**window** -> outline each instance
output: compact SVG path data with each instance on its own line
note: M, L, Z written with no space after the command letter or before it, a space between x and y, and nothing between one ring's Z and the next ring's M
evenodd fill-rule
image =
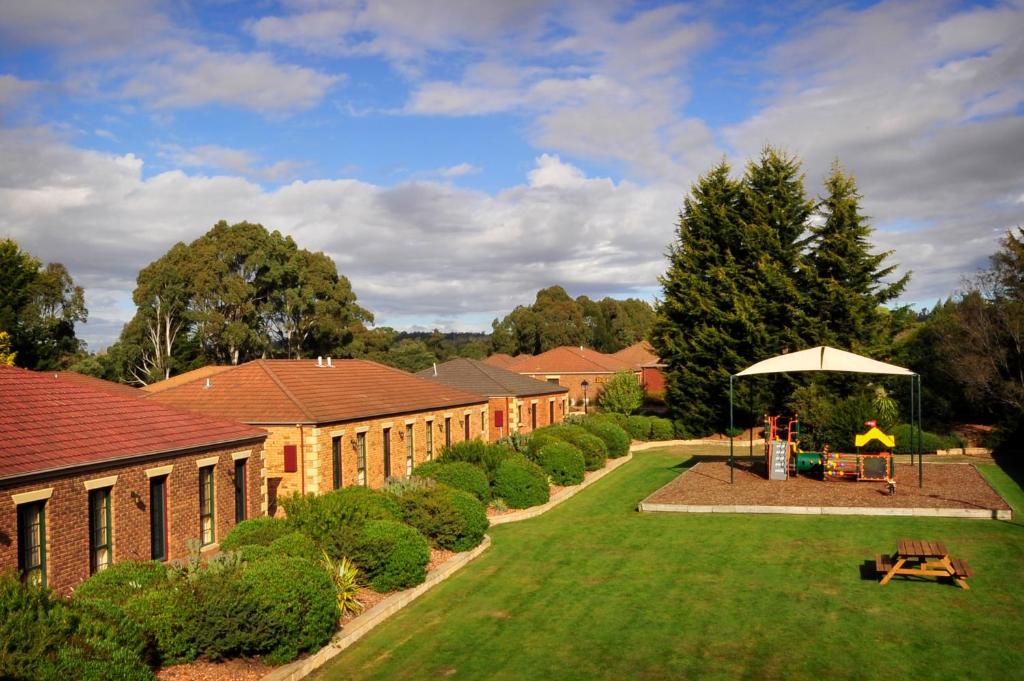
M414 428L413 424L406 424L406 476L411 476L412 474L414 462Z
M535 402L530 405L531 419L531 429L537 429L537 405Z
M451 417L445 417L445 444L446 448L450 448L451 444Z
M167 559L167 514L166 510L167 498L166 490L167 482L167 476L150 477L150 520L151 542L151 560L163 561Z
M549 424L555 424L555 404L552 399L549 403Z
M111 564L112 560L111 493L111 488L107 487L89 491L90 550L90 572L95 573L103 570Z
M332 438L332 475L333 489L339 489L342 485L342 466L341 459L342 437L338 436Z
M520 402L517 406L517 424L523 424L522 405Z
M469 440L471 431L470 428L470 414L465 414L463 426L464 430L464 440Z
M391 476L391 428L383 428L383 453L384 473L385 479Z
M432 460L433 456L434 442L433 429L433 421L426 421L426 455L428 461Z
M547 381L548 383L556 385L559 385L559 378L548 378Z
M22 504L17 506L18 538L18 568L23 580L28 583L42 587L46 587L46 554L45 501Z
M199 468L199 494L200 516L200 532L202 545L209 545L215 541L215 530L214 477L214 466Z
M364 486L367 484L366 479L366 432L357 433L357 478L358 484Z
M486 419L486 411L481 411L480 418L480 430L482 434L487 428Z
M246 481L247 469L247 459L239 459L234 462L234 470L235 476L234 480L235 502L235 519L236 523L244 521L247 516L246 501L247 479Z

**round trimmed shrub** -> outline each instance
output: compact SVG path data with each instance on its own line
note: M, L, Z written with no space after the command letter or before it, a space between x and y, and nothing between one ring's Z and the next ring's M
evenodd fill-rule
M624 429L609 419L598 418L584 420L581 425L589 432L602 440L607 448L607 455L611 458L617 458L625 455L629 452L630 442L630 436Z
M555 441L541 447L537 454L537 463L550 477L555 484L565 486L578 484L584 480L585 463L584 456L580 450L567 442Z
M504 500L509 508L526 508L548 502L550 492L546 473L538 466L521 455L515 455L504 460L496 472L494 487L494 495Z
M415 528L400 522L385 520L374 520L366 523L360 532L357 544L351 557L369 581L370 587L379 592L384 592L411 587L423 582L426 577L426 566L429 561L430 552L426 539Z
M467 492L439 484L434 486L407 490L399 499L403 512L404 521L418 530L436 546L455 551L464 551L479 545L489 524L484 504Z
M272 554L306 559L317 563L321 557L320 550L314 541L307 535L301 532L292 532L273 541L269 548Z
M275 539L295 531L288 521L280 518L266 517L260 517L243 521L235 525L220 542L220 548L224 551L234 550L245 545L260 545L269 546Z
M650 417L651 435L651 439L661 441L673 439L675 434L672 421L668 419L657 417Z
M336 628L340 614L331 577L318 565L302 558L275 556L252 564L244 569L239 579L239 586L261 615L258 625L259 635L252 638L260 644L256 653L262 653L269 664L280 664L294 659L302 652L319 648L329 640Z
M584 457L586 470L597 470L603 467L608 455L608 451L603 441L581 426L568 424L551 427L549 432L558 438L573 445L580 450Z
M562 440L552 432L552 428L558 426L550 426L533 431L528 438L526 455L532 460L536 461L539 450L549 444Z
M626 430L633 439L646 441L650 440L651 430L651 424L649 418L645 416L634 415L628 417L627 421Z
M191 662L199 655L195 626L196 604L187 585L177 584L164 588L156 589L140 594L126 603L124 609L156 643L162 664L167 665Z
M470 493L483 502L487 502L490 497L490 487L486 473L479 467L468 462L456 461L448 462L432 461L421 464L415 468L413 475L431 479L457 489Z
M154 561L123 561L112 565L93 575L75 589L75 599L101 599L119 605L140 593L162 585L168 581L167 568L161 563Z
M610 421L617 425L625 430L627 427L628 417L626 414L615 412L601 412L601 413L590 416L589 419L597 419Z
M516 452L511 447L501 444L491 444L478 440L470 440L457 443L444 450L439 458L442 463L457 462L463 462L472 464L482 469L488 477L489 483L492 479L498 467L503 460Z

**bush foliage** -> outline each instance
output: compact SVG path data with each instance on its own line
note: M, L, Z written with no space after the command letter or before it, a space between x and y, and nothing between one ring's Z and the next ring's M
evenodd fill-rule
M269 547L271 555L278 555L305 559L315 563L321 559L321 552L315 541L302 532L292 532L273 541Z
M334 559L352 555L362 527L366 522L374 520L400 521L401 511L396 501L389 495L363 487L346 487L317 496L311 495L289 497L282 501L292 527L305 533L315 541Z
M399 499L405 522L418 530L436 546L455 551L464 551L479 545L489 524L484 504L470 493L440 484L408 490Z
M472 440L457 443L444 450L439 458L440 462L463 462L472 464L482 469L485 473L489 481L493 481L495 473L503 460L516 452L506 445L485 443L481 440Z
M471 494L481 501L485 503L490 499L490 488L487 475L479 466L463 461L453 461L449 462L433 461L420 464L414 471L414 475L431 479L449 486L453 488L462 490Z
M615 458L624 456L629 452L630 442L630 435L612 420L598 416L584 419L579 424L589 432L602 440L606 446L608 457Z
M426 540L416 529L403 523L389 520L371 520L364 525L359 535L352 559L368 580L371 587L378 592L384 592L411 587L421 583L425 580L430 551Z
M537 453L536 462L550 477L553 483L564 486L579 484L584 480L585 463L583 454L580 450L568 442L554 441L542 446Z
M156 561L139 562L135 561L123 561L112 565L92 576L76 588L75 595L76 599L104 599L119 606L137 594L167 583L168 573L166 566Z
M225 551L234 550L245 545L260 545L269 546L274 540L296 530L285 519L269 517L260 517L243 521L235 525L220 542L220 548Z
M651 423L649 417L645 416L636 415L628 417L626 429L632 439L637 440L646 441L651 439Z
M604 411L625 414L631 414L641 406L643 402L644 392L637 379L637 375L631 371L619 371L605 385L598 400L599 405Z
M550 492L546 473L538 466L521 455L515 455L505 459L496 471L494 485L494 496L502 498L509 508L526 508L548 502Z
M603 467L608 455L608 450L603 440L596 436L580 425L570 424L561 424L543 429L543 431L575 446L584 456L586 470L597 470Z

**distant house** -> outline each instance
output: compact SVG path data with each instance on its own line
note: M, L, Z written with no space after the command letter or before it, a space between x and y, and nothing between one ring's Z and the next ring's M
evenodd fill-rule
M487 364L498 367L505 368L516 361L512 356L504 353L496 353L489 356L482 361Z
M631 364L641 372L641 385L647 393L665 393L665 378L662 370L665 366L648 341L644 340L636 343L613 354L616 357Z
M582 404L584 397L583 381L587 382L586 397L591 401L596 400L602 391L604 386L616 372L625 371L636 374L639 382L640 371L634 365L611 355L604 354L584 347L568 346L560 346L535 356L519 359L506 369L567 388L570 398L577 404Z
M187 541L194 538L210 549L241 519L259 515L264 507L260 471L265 465L262 446L268 434L259 428L171 408L139 399L136 394L94 383L96 379L0 366L0 569L17 569L25 579L66 593L95 572L121 560L168 560L187 557Z
M149 386L146 400L261 426L267 430L265 482L271 515L275 513L277 498L290 493L320 493L345 486L358 485L381 488L389 476L406 476L416 464L432 459L446 444L488 436L488 399L366 360L308 360L256 360L166 388L160 384Z
M458 358L422 371L418 375L443 384L487 397L489 401L490 425L490 440L494 441L513 432L528 433L537 428L562 421L568 409L567 388L549 382L537 380L478 360Z

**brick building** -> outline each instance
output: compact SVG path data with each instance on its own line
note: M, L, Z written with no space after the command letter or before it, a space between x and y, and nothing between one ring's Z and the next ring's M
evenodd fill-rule
M617 372L626 371L634 373L640 381L640 372L637 367L616 357L582 347L570 346L560 346L535 356L522 358L507 367L508 370L540 380L559 384L569 390L569 396L574 404L582 404L584 399L583 380L588 383L586 395L590 402L596 401L603 389L603 385L609 381Z
M130 393L57 374L0 366L0 569L18 569L25 578L66 593L96 571L118 560L169 560L187 557L187 541L196 538L211 550L238 520L259 515L266 504L261 497L262 444L267 434L258 428L149 403Z
M562 421L568 410L568 389L555 383L541 381L497 367L487 362L463 358L457 358L422 371L418 375L443 384L487 397L489 401L490 440L494 441L513 432L528 433L537 428Z
M648 394L664 394L665 388L665 378L663 372L664 365L654 350L653 346L647 341L640 341L613 354L613 356L633 365L640 372L641 380L641 385Z
M435 457L449 443L488 437L488 405L485 397L444 386L402 371L365 360L256 360L189 381L164 389L156 383L145 400L193 410L265 428L270 434L266 443L267 472L264 482L271 515L277 512L276 499L292 493L319 493L351 484L381 488L388 476L404 476L417 464Z

